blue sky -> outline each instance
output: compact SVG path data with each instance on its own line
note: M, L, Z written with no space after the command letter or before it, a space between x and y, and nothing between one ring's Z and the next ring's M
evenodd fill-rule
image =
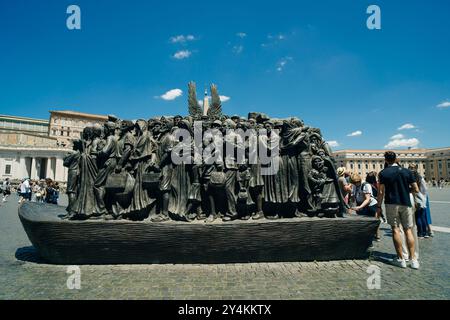
M211 81L218 85L220 94L230 98L223 105L225 113L246 115L250 111L261 111L275 117L298 116L308 124L320 127L326 139L340 144L333 149L360 148L383 148L391 142L390 146L444 147L450 145L450 39L450 2L446 0L420 1L341 0L337 1L223 1L53 0L1 0L0 5L0 113L14 115L47 118L49 110L61 109L104 114L113 114L130 119L187 112L187 82L196 81L200 100L204 89ZM81 8L81 30L68 30L66 26L66 8L74 3ZM369 30L366 26L367 6L377 4L381 10L381 30ZM163 94L175 89L183 90L182 95L172 100L162 99ZM405 124L412 128L399 130Z

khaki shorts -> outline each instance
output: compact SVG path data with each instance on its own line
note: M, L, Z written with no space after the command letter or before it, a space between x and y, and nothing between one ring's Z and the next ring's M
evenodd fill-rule
M390 204L386 204L386 215L387 223L393 227L397 227L401 224L404 229L412 228L414 225L414 217L412 208L407 206Z

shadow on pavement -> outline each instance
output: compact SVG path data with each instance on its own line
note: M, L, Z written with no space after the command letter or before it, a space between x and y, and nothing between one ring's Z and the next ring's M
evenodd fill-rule
M39 255L36 249L32 246L28 246L26 247L18 248L15 253L15 258L20 261L36 263L41 264L46 264L46 263Z
M372 251L371 253L370 260L377 261L387 264L392 265L392 260L395 259L396 255L397 254L393 254L384 252L376 251Z

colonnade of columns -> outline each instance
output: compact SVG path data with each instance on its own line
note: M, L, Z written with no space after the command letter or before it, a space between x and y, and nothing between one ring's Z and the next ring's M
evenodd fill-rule
M28 177L33 180L37 180L42 179L49 178L56 181L65 181L67 176L67 169L63 165L63 159L56 157L25 157L27 156L19 158L19 168L18 173L21 174L21 178Z

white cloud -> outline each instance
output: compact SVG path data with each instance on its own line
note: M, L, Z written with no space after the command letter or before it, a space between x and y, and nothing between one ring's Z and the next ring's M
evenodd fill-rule
M293 58L288 56L281 59L277 62L277 65L276 70L279 72L283 71L288 62L293 60Z
M183 50L176 52L173 56L174 58L179 60L183 59L188 58L191 56L192 52L188 50Z
M284 34L279 34L275 35L269 34L268 33L267 38L268 41L261 44L262 47L269 47L277 45L282 41L287 39L287 36Z
M186 43L187 41L191 41L195 40L195 37L192 35L178 35L170 38L170 42L173 43Z
M450 106L450 101L445 101L437 105L438 108L449 108Z
M240 38L244 38L248 35L244 32L239 32L235 35Z
M220 97L221 102L226 102L230 100L231 98L227 96L222 95L218 96Z
M166 92L166 93L160 96L161 99L168 101L173 100L181 96L183 92L181 89L173 89Z
M407 123L398 128L398 130L405 130L417 128L414 125L410 123Z
M327 141L327 144L331 147L339 147L340 145L337 141L333 140L331 141Z
M233 53L238 54L242 53L243 49L244 49L243 45L237 45L233 47Z
M389 142L385 147L387 149L403 148L406 147L415 148L419 145L420 141L416 138L412 138L408 139L402 138L404 139L394 139L390 141Z
M403 139L406 137L402 134L397 134L393 136L389 139L394 140Z
M274 35L269 34L267 37L268 39L273 40L273 39L278 40L282 40L286 39L286 36L283 34L279 34L274 36Z
M347 135L349 137L359 136L362 135L362 131L358 130L356 131L355 131Z
M224 103L230 100L231 98L231 97L223 95L219 95L219 97L222 103ZM202 106L203 106L203 100L198 100L199 105ZM208 100L209 99L212 97L208 96Z

